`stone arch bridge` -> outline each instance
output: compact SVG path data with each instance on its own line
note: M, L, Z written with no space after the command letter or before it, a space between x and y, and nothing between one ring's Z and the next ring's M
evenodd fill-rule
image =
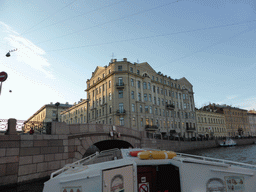
M52 135L61 135L68 134L68 148L69 158L73 158L73 161L81 159L85 154L88 149L93 145L99 149L100 151L115 148L127 148L131 147L133 148L137 148L141 147L141 143L142 137L141 132L128 128L121 126L116 126L100 124L74 124L68 125L64 123L54 123L52 129Z

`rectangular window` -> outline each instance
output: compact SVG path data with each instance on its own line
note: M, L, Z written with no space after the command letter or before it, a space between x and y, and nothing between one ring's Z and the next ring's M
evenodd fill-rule
M131 86L134 86L134 79L131 78Z
M120 64L118 67L118 71L122 71L122 66Z
M111 101L112 100L112 96L110 92L109 94L109 100Z
M134 91L132 91L131 94L131 98L134 99Z
M143 127L143 118L141 118L141 127Z
M135 104L132 104L132 112L135 112Z
M149 109L148 106L145 106L145 113L149 113Z
M143 89L147 89L147 83L145 82L143 82Z
M111 79L109 82L109 88L111 88Z
M149 94L149 102L152 102L151 94Z
M138 100L141 101L141 93L138 93Z
M123 84L123 79L124 78L120 77L119 76L118 81L119 86L122 86Z
M140 81L137 81L137 85L139 89L140 87Z
M133 69L134 68L130 67L130 72L133 73Z
M148 101L147 94L144 94L144 102Z
M140 71L138 69L137 71L137 75L140 75Z
M122 117L120 117L119 121L120 119L120 125L123 126L124 124L124 118Z
M119 98L123 98L123 90L119 90Z
M151 90L151 85L149 81L148 84L148 89Z

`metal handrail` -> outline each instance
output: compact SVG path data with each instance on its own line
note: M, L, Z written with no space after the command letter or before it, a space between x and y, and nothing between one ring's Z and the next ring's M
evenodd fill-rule
M82 159L75 162L74 163L65 165L64 167L52 173L50 178L52 178L57 175L66 171L72 168L79 167L84 165L84 163L86 163L92 160L97 157L106 153L117 151L119 150L118 148L114 148L114 149L105 150L100 152L101 153L97 152L95 153Z
M176 152L177 156L183 157L181 156L186 157L191 157L200 159L204 161L219 162L225 164L233 165L237 165L238 167L238 165L242 166L251 167L256 169L256 165L249 164L245 163L243 163L232 161L220 159L207 157L194 155L181 153L177 153Z
M82 163L84 163L93 159L98 156L99 156L99 152L97 152L93 154L82 159L75 162L74 163L65 165L64 167L52 173L51 172L51 177L50 177L51 179L55 176L68 170L72 168L77 167L82 165L84 165L80 163L83 161L85 161Z

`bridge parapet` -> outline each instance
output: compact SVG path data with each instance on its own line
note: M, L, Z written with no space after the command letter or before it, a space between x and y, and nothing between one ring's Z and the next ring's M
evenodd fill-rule
M52 127L52 134L57 135L64 135L62 134L69 135L89 134L97 134L101 133L110 134L111 131L122 134L120 136L125 135L127 136L141 138L142 135L141 132L133 129L122 126L114 126L115 128L114 127L113 129L113 125L99 124L71 124L69 125L63 122L53 122Z

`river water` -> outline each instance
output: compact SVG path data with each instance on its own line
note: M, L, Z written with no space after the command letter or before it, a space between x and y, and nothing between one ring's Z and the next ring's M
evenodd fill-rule
M209 157L220 159L231 160L229 161L234 161L256 165L256 144L254 145L235 146L233 147L226 147L220 148L222 147L208 149L198 150L191 151L186 153L190 154ZM35 182L18 186L9 187L8 189L0 189L1 192L42 192L43 188L43 183L47 180L43 180Z
M207 149L200 150L196 150L188 152L187 153L195 155L210 157L219 159L223 159L233 161L245 163L252 164L256 165L256 144L254 145L248 145L229 147L222 147Z

